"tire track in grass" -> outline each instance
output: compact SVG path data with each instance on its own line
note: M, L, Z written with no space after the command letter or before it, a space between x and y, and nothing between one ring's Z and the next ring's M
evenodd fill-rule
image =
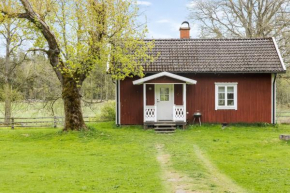
M196 181L196 179L192 178L185 174L179 171L174 170L171 166L170 155L164 151L164 144L156 144L157 155L157 159L160 164L162 172L162 180L165 187L166 193L206 193L211 192L234 193L244 193L248 192L238 185L230 178L224 174L220 172L218 168L213 164L211 162L207 157L197 145L193 145L193 150L200 162L210 175L205 180L202 185L200 181ZM205 190L204 187L205 184L213 184L217 187L214 189L209 189Z
M162 180L165 186L166 193L199 193L199 191L196 191L190 190L193 179L192 179L186 175L180 172L178 172L170 167L170 154L165 153L164 150L164 145L162 144L158 144L154 147L156 147L157 153L157 159L160 164L162 171Z
M193 148L195 153L197 157L205 167L211 175L210 176L211 180L218 186L223 188L224 190L224 192L231 193L246 193L247 191L238 185L230 178L224 174L220 172L220 170L213 164L211 162L207 157L197 145L193 145Z

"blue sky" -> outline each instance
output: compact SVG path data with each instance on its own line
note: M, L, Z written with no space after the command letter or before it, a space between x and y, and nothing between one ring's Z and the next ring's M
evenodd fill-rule
M137 0L137 3L140 9L140 13L142 13L140 21L144 21L146 15L149 33L147 34L147 38L156 38L154 39L163 38L179 38L179 29L183 21L189 21L191 25L191 38L198 38L198 23L193 24L193 22L189 20L189 12L188 8L194 0ZM3 45L0 38L0 56L4 54Z
M147 16L147 23L149 31L147 38L179 38L179 27L183 21L189 21L189 12L188 7L193 0L138 0L137 3L140 8L140 12L144 13L141 17ZM191 38L197 38L198 34L198 25L191 22Z

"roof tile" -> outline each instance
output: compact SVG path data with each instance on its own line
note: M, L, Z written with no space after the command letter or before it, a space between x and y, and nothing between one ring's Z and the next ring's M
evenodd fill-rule
M157 60L148 65L144 65L145 72L159 72L163 71L174 72L216 73L274 73L285 72L279 58L272 38L260 38L258 39L159 39L155 40L155 47L149 54L155 55L160 54ZM153 40L144 40L148 42Z

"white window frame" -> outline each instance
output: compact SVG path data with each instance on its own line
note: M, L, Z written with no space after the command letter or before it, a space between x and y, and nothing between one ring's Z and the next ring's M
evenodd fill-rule
M236 82L227 83L221 82L216 82L215 85L215 110L237 110L237 102L238 104L237 97L237 87L238 83ZM223 106L219 106L218 103L218 88L222 86L223 87L228 87L229 86L234 87L234 106L226 106L228 105ZM225 90L225 101L227 104L227 92L226 94L227 88Z

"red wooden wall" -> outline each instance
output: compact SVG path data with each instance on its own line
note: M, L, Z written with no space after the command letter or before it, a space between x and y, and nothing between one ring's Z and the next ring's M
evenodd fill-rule
M132 81L137 79L139 78L127 78L123 81L120 81L120 114L121 124L129 125L132 124L139 124L139 125L143 124L143 85L133 85Z
M192 121L192 114L198 110L202 113L202 122L214 123L229 122L227 123L244 122L250 123L259 122L264 122L271 123L271 74L178 74L198 81L196 85L187 85L187 109L188 115L187 117L188 121ZM137 79L127 78L123 81L121 81L121 92L120 96L121 106L121 124L143 124L143 85L133 85L132 81ZM238 110L215 110L215 82L238 82L237 88L238 90ZM181 85L175 85L175 102L178 106L182 104L182 89ZM154 92L152 92L153 96L147 99L147 105L154 105ZM147 88L148 96L150 92L147 85Z

